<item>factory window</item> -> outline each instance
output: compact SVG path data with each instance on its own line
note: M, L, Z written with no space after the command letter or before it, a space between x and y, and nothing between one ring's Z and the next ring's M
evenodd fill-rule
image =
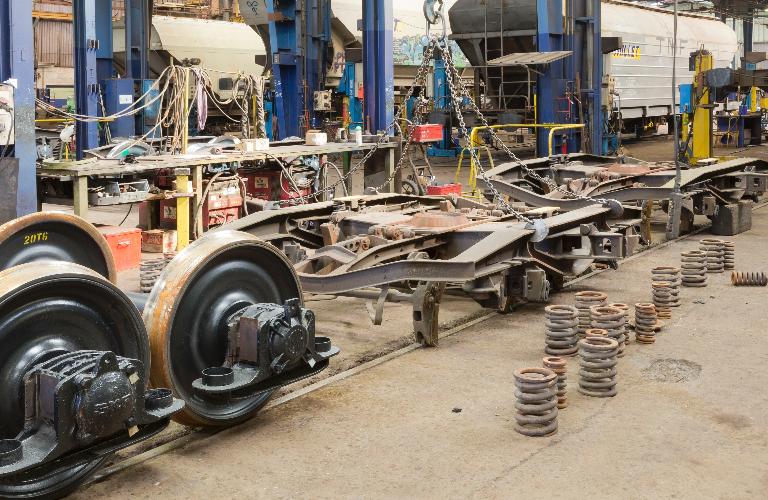
M219 81L219 90L224 91L232 90L234 86L234 83L232 78L226 77L228 78L220 78Z

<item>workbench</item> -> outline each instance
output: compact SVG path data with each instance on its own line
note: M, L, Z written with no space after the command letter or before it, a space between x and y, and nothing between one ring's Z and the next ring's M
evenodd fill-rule
M74 213L87 220L89 206L88 199L88 187L89 177L96 176L112 177L127 176L148 176L162 169L189 169L192 180L191 195L193 199L193 207L197 207L201 202L204 167L213 164L281 159L315 155L341 154L344 158L344 172L348 172L352 164L352 154L368 152L376 147L376 143L366 143L359 145L352 143L330 143L323 146L294 145L290 146L273 146L264 151L252 152L226 151L219 154L203 155L169 155L137 157L133 163L127 163L121 159L97 159L90 161L38 166L37 173L38 178L57 178L61 180L71 180L73 184L73 199ZM395 165L395 150L398 144L394 142L385 142L378 146L378 150L365 166L362 173L365 179L370 179L370 184L379 185L392 176ZM365 180L358 177L358 182L353 182L349 188L361 195ZM391 179L388 188L390 192L394 192L395 182ZM198 220L197 232L202 235L202 220Z

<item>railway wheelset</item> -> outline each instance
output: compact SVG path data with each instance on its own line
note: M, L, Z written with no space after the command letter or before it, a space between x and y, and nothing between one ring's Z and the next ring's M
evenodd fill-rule
M303 306L301 284L288 260L272 246L251 235L235 231L221 231L197 240L170 262L149 294L125 293L116 286L115 264L107 243L95 227L77 217L59 213L38 213L0 225L0 498L58 498L74 490L118 451L160 433L172 419L193 426L228 426L252 417L278 388L322 371L339 351L328 338L315 336L315 314Z

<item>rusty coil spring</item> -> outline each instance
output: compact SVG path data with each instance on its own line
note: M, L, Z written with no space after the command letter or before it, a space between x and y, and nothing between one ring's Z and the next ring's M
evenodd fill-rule
M724 270L731 270L735 269L735 243L731 241L724 241Z
M579 392L587 396L596 397L612 397L617 394L616 381L617 370L618 342L612 338L589 337L579 341L579 355L580 363Z
M577 330L578 322L578 311L575 307L566 305L553 305L545 307L545 329L546 337L545 341L546 345L544 350L548 354L558 356L572 356L576 354L578 350L577 344L579 339Z
M551 356L543 358L543 367L551 370L557 374L557 405L558 409L563 409L568 406L567 395L567 362L563 357Z
M626 316L624 312L618 308L607 306L593 306L591 309L592 327L595 329L604 329L607 333L607 337L612 338L618 343L618 357L622 357L625 355L626 331Z
M624 313L625 333L624 344L625 348L630 342L630 336L628 331L628 327L630 322L630 308L629 304L621 303L610 303L609 306L613 307L618 309Z
M724 241L716 239L704 239L700 241L700 250L705 252L707 257L707 273L723 273L725 265L724 258L725 250L724 245Z
M681 253L682 285L686 287L706 287L707 283L707 254L703 251L695 250Z
M658 321L657 313L655 305L651 303L639 303L635 305L635 335L637 343L648 344L654 344L656 335L656 328Z
M679 295L681 280L681 274L679 268L668 266L659 266L651 270L652 277L652 281L657 282L665 282L670 284L671 300L669 304L670 307L679 307L680 305Z
M575 306L578 310L578 333L582 338L585 334L586 330L592 327L591 322L591 317L590 308L593 306L602 306L607 305L607 294L595 291L583 291L575 294Z
M164 258L159 258L141 262L139 271L140 285L140 291L143 293L150 293L160 275L166 266L168 261Z
M587 330L585 334L585 338L592 337L608 337L608 331L604 329L596 328L592 328Z
M515 406L517 411L515 416L516 422L515 430L524 435L534 437L551 435L557 431L558 400L556 386L557 374L548 368L524 368L514 372L516 390L515 395L517 399Z
M737 272L735 271L731 273L731 281L734 286L763 287L768 286L768 275L763 272Z
M670 302L671 304L674 300L672 296L671 285L667 282L652 282L652 290L653 302L656 308L658 318L663 319L671 319L672 317Z

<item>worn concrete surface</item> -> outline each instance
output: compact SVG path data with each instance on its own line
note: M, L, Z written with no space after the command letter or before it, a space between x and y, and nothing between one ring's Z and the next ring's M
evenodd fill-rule
M181 448L140 464L79 491L73 498L413 498L549 498L620 497L741 498L764 497L768 482L768 430L765 327L768 289L731 288L725 275L711 275L709 288L682 290L683 303L653 346L631 345L619 366L619 395L605 400L586 398L576 392L577 362L569 360L570 406L560 413L558 434L549 438L525 438L514 431L512 372L517 368L539 365L543 356L542 305L529 305L509 316L499 316L443 340L438 349L421 349L267 411L250 422L210 437L202 436ZM574 290L593 288L607 292L611 300L633 303L649 299L649 270L656 265L677 263L680 251L697 247L698 235L626 261L618 271L600 274L555 297L554 302L572 303ZM738 269L765 270L765 242L768 238L768 208L756 212L754 230L736 237Z

